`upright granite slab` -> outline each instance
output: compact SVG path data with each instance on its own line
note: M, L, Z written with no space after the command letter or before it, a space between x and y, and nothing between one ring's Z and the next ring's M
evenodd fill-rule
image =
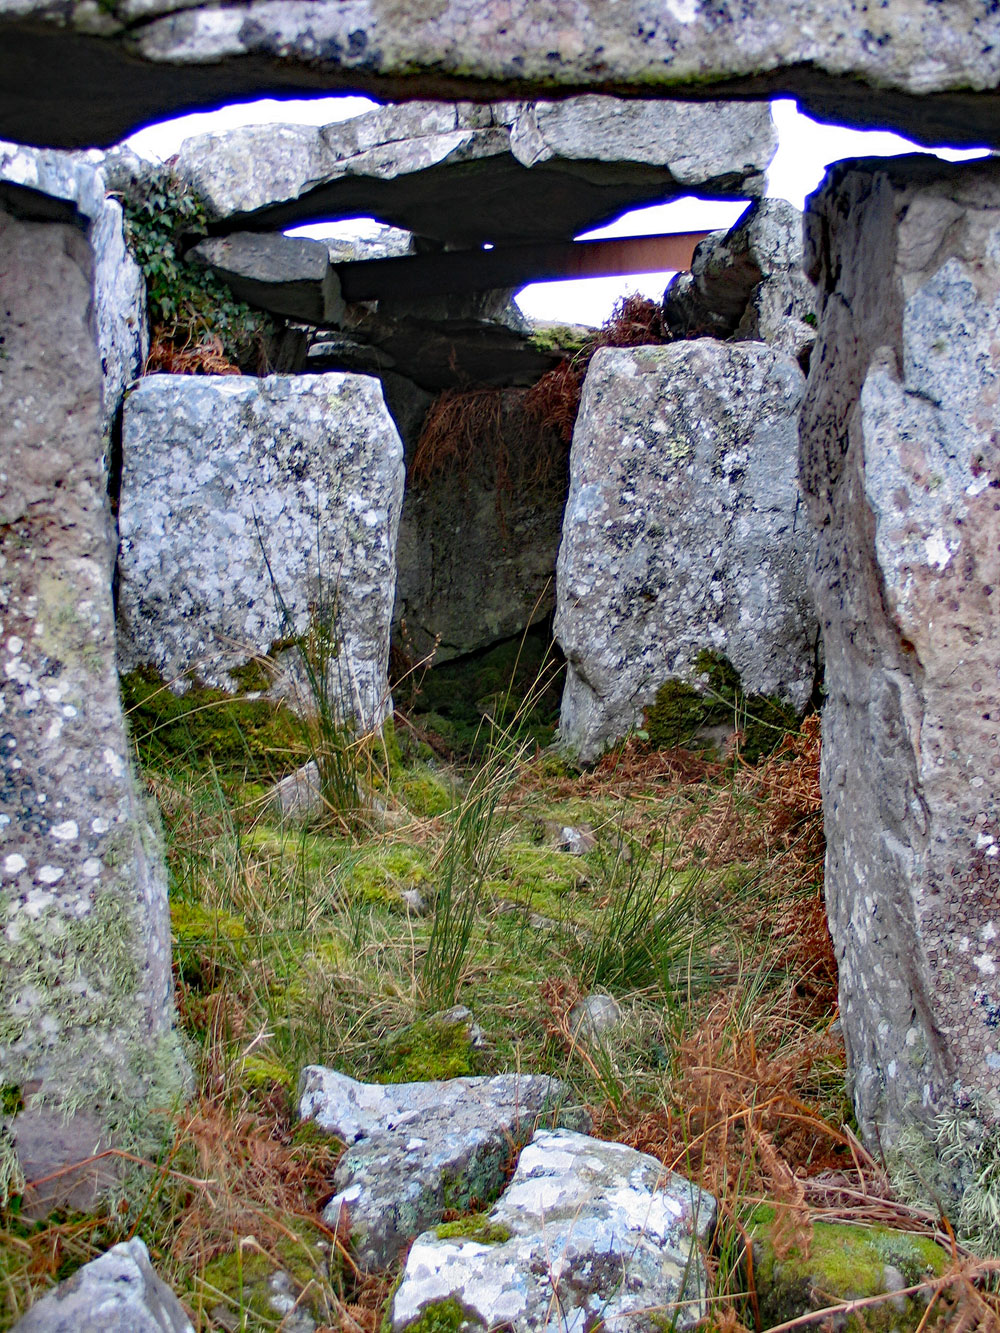
M721 103L707 106L586 96L552 103L505 102L492 104L417 102L386 106L356 118L322 127L284 125L243 128L184 140L176 161L179 175L197 189L217 230L273 229L316 220L370 215L434 241L460 246L567 238L631 208L700 190L717 196L740 197L763 193L765 171L776 148L776 135L766 103Z
M570 483L557 566L555 635L568 660L559 729L562 742L586 763L643 721L643 712L667 679L698 682L698 653L705 649L729 658L748 694L775 695L801 709L814 685L816 626L805 582L812 541L800 503L796 478L798 416L805 382L796 361L757 342L730 344L701 339L664 346L601 350L593 358L585 382L570 457Z
M998 706L1000 563L1000 167L993 161L955 166L916 157L838 163L808 206L807 259L820 294L819 332L802 420L802 479L819 546L814 587L823 625L829 696L824 715L823 786L827 840L826 893L840 976L841 1011L859 1123L869 1143L892 1144L905 1124L971 1098L988 1118L1000 1115L1000 812L1000 712Z
M168 1105L182 1083L183 1067L174 1043L165 873L158 840L133 772L118 693L111 584L114 548L108 492L108 428L116 410L122 380L141 351L141 325L130 323L129 271L114 273L123 246L119 206L105 203L102 179L89 168L61 157L4 150L0 159L0 684L0 1083L23 1108L0 1124L0 1140L14 1140L19 1168L0 1150L7 1174L48 1183L28 1193L26 1207L42 1208L59 1199L84 1204L93 1194L96 1152L135 1127L134 1113L148 1103ZM118 281L129 294L125 306L108 304ZM89 1164L80 1172L63 1170L78 1161Z
M380 724L388 706L388 643L395 582L395 550L403 484L403 448L376 379L333 373L269 378L158 376L144 378L128 398L124 418L120 525L119 661L123 671L149 665L182 687L187 673L212 686L234 688L233 670L312 630L334 648L330 684L346 713L364 728Z

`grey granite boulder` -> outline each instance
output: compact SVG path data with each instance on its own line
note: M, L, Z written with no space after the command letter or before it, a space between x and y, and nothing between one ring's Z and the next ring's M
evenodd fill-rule
M365 1085L335 1071L315 1066L304 1069L299 1082L299 1115L349 1145L336 1170L334 1184L337 1192L323 1213L330 1226L343 1226L345 1217L359 1261L370 1268L385 1268L418 1232L442 1219L446 1209L491 1203L502 1188L506 1163L512 1150L528 1139L540 1122L552 1123L568 1113L580 1125L586 1117L565 1107L567 1091L559 1081L546 1076L509 1074L486 1078L459 1078L441 1082Z
M613 98L590 96L552 103L413 103L383 107L354 119L322 127L286 126L249 127L185 140L178 155L177 170L204 197L210 219L229 230L271 228L338 217L373 216L423 237L460 246L567 238L631 208L698 190L716 195L739 197L763 192L765 170L777 144L767 106L731 103L704 106L665 102L621 102Z
M827 849L825 890L839 971L841 1013L858 1121L869 1141L883 1146L955 1102L997 1121L1000 1061L1000 728L998 722L1000 483L1000 164L994 161L954 166L917 156L837 164L809 205L808 260L820 294L819 332L802 419L802 477L811 516L820 535L814 582L826 648L829 697L824 712L822 778Z
M377 98L552 97L563 92L614 90L638 98L792 95L823 121L901 130L926 143L997 143L1000 16L987 2L929 5L921 0L886 0L874 14L851 6L817 7L812 0L760 0L734 9L679 0L654 8L643 0L565 0L557 6L484 7L480 0L444 0L402 7L394 0L242 0L237 6L209 0L89 0L71 5L61 0L0 0L0 134L23 141L77 146L118 141L135 128L187 110L266 96L315 96L322 92L367 92Z
M395 547L403 480L402 447L376 379L334 374L267 378L154 376L143 379L126 401L120 515L119 660L123 671L150 664L172 681L191 671L208 684L232 689L231 669L267 653L273 643L312 633L331 645L330 684L346 713L365 726L380 724L388 703L388 639L395 580Z
M677 338L709 336L721 339L758 340L801 360L815 339L815 293L803 267L803 214L786 200L770 199L755 201L732 230L714 233L696 248L690 272L674 276L663 298L664 323Z
M664 346L599 350L586 377L571 453L571 478L557 568L556 637L568 660L559 731L562 741L585 762L642 722L643 712L666 679L696 682L695 658L705 648L730 659L748 693L775 695L802 709L813 690L817 629L805 581L812 539L801 509L796 477L798 416L805 382L797 363L759 343L724 344L704 339Z
M175 1294L157 1275L151 1266L145 1244L139 1238L116 1245L104 1254L84 1266L37 1302L15 1326L11 1333L193 1333L193 1327Z
M443 1304L462 1329L508 1327L520 1333L543 1333L555 1329L579 1332L598 1326L612 1333L652 1333L665 1327L688 1328L706 1315L707 1276L699 1248L710 1239L718 1210L715 1199L648 1156L621 1144L598 1141L575 1132L541 1130L522 1152L512 1181L489 1215L424 1232L413 1244L389 1314L393 1333L402 1333Z

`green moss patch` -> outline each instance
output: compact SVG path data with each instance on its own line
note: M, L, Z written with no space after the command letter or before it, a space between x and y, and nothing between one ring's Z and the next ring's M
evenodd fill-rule
M511 1237L510 1229L503 1224L492 1221L487 1213L477 1212L451 1222L440 1224L435 1230L436 1235L440 1240L467 1239L486 1245L505 1244Z
M345 892L351 900L379 904L399 903L401 893L406 889L423 887L429 883L430 873L426 854L422 849L405 844L395 843L387 846L367 847L358 854L345 881Z
M217 983L221 957L234 958L241 956L247 933L243 921L227 912L188 902L175 900L170 903L171 930L174 946L174 956L180 975L187 985L201 989L209 989Z
M757 1209L750 1226L754 1249L755 1282L763 1327L769 1327L808 1312L845 1301L879 1295L897 1287L899 1276L907 1287L942 1274L949 1260L945 1252L928 1237L877 1226L867 1227L815 1222L808 1258L795 1248L786 1258L778 1259L770 1239L774 1217L773 1209ZM887 1296L886 1301L849 1318L843 1327L851 1333L886 1333L916 1329L927 1307L922 1299ZM886 1269L896 1269L896 1280L892 1280Z
M375 1077L386 1083L444 1080L472 1075L479 1071L468 1022L433 1016L428 1019L418 1021L385 1040L383 1051L375 1066Z
M418 1317L406 1326L407 1333L465 1333L469 1330L482 1327L482 1322L453 1296L444 1300L430 1304L423 1309Z
M694 665L703 682L700 688L676 679L667 680L659 688L645 715L645 730L654 749L697 748L712 744L711 732L717 728L727 726L742 733L741 756L747 763L755 763L773 751L784 735L798 726L799 719L793 708L776 697L744 693L738 673L726 657L704 650L697 655Z

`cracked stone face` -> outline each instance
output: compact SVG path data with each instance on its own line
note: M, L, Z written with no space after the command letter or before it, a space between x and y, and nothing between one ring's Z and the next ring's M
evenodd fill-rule
M840 972L841 1009L859 1121L870 1140L889 1145L907 1121L971 1097L989 1117L1000 1114L1000 812L996 800L1000 763L998 599L1000 519L1000 170L993 161L956 168L924 157L839 163L809 206L806 258L819 285L820 323L803 417L801 474L820 539L814 582L826 644L829 696L823 719L823 781L827 838L826 894Z

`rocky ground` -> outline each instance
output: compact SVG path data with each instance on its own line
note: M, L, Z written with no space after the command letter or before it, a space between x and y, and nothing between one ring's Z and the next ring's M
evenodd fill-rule
M560 1327L684 1325L705 1314L722 1326L765 1326L841 1298L892 1294L942 1271L934 1219L894 1202L886 1175L853 1138L836 1004L836 975L820 894L822 851L818 788L818 718L756 767L729 751L657 750L640 738L581 774L547 748L558 692L526 686L544 656L527 644L513 693L502 688L513 663L499 654L398 683L396 721L377 745L343 747L269 702L194 689L180 699L146 674L125 678L133 733L149 790L161 809L169 853L177 1003L196 1079L188 1105L163 1109L173 1144L154 1159L127 1162L120 1191L99 1215L60 1215L38 1224L21 1220L16 1197L2 1215L3 1327L44 1290L120 1240L144 1241L156 1271L181 1299L196 1329L455 1329L504 1323L542 1329L555 1307ZM297 781L293 813L283 815L272 785L313 757L321 777ZM895 1293L892 1326L915 1326L927 1308ZM329 777L347 764L362 800L340 803ZM135 1244L114 1262L145 1273Z

